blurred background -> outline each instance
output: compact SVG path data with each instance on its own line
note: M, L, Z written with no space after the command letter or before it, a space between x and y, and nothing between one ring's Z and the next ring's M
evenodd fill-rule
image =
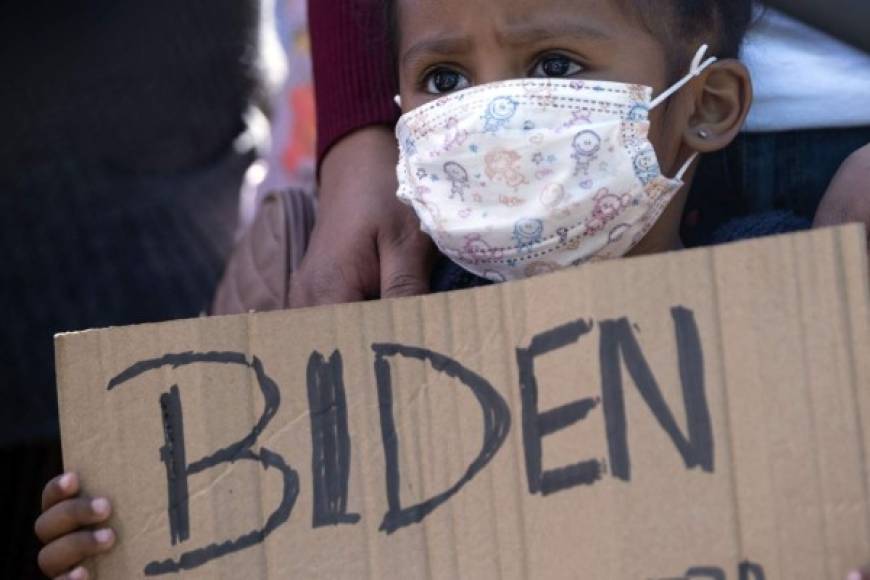
M268 189L294 186L312 193L314 184L315 118L305 0L152 0L140 3L114 0L33 1L5 4L0 23L0 66L5 74L0 86L0 249L4 258L0 274L0 508L5 519L0 546L0 579L41 578L36 566L38 546L33 530L43 484L62 470L53 369L53 335L61 331L194 317L206 311L238 232L251 220L259 197Z

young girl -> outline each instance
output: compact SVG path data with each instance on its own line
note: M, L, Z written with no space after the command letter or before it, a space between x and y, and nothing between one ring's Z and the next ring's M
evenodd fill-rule
M750 0L673 0L655 3L639 0L397 0L393 12L403 118L397 126L402 158L399 167L400 197L413 206L422 224L448 258L436 273L435 289L449 289L529 276L593 260L680 249L679 226L697 155L723 149L737 135L749 109L752 88L746 69L735 58L751 14ZM37 533L46 544L39 561L48 576L79 579L88 577L82 560L110 549L116 538L106 523L112 509L107 499L79 497L80 482L74 474L66 474L47 484ZM781 220L771 222L768 234L794 227Z

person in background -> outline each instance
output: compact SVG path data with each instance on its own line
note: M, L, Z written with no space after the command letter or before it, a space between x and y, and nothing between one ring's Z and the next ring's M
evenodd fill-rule
M382 4L373 0L318 0L309 2L318 122L319 203L316 227L309 243L302 232L293 238L300 244L310 243L306 258L292 277L289 303L295 307L423 293L429 289L431 269L437 255L433 244L420 230L412 211L396 200L394 168L398 158L392 128L399 114L392 101L398 87L392 70ZM806 59L816 62L812 70L844 71L852 79L870 79L870 62L867 55L808 27L771 11L769 19L749 35L745 57L759 89L759 112L752 114L748 132L722 153L702 160L688 203L682 237L689 247L711 242L722 225L741 216L778 209L792 211L810 221L834 175L850 154L870 142L870 100L855 101L854 95L861 95L860 80L849 84L851 90L824 93L802 67ZM870 209L861 190L841 187L831 191L815 218L818 226L859 220L870 225ZM778 126L763 126L757 119L778 107L777 98L812 107L815 117L792 116L790 121L777 114ZM791 60L787 67L771 64L777 76L766 81L769 52ZM833 120L829 116L850 110L856 111L849 120ZM815 34L808 41L794 29ZM841 21L854 11L841 11ZM849 163L855 169L861 156ZM822 107L815 96L823 94ZM766 161L757 160L760 150Z
M39 546L32 523L40 511L40 488L61 469L52 339L57 332L196 316L207 307L233 242L240 184L260 145L252 128L262 116L259 107L272 77L261 55L269 41L259 23L268 13L257 0L188 0L57 2L36 0L5 4L0 20L3 118L0 145L0 249L5 260L0 275L0 384L4 393L0 413L0 493L5 521L0 557L0 578L39 578L36 561Z

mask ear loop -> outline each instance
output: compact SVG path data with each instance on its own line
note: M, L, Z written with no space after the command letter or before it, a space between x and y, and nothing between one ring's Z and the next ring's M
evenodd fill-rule
M695 152L688 159L677 173L673 179L683 182L686 174L697 159L699 157L699 153Z
M670 88L662 93L650 103L650 110L655 108L672 96L686 85L697 77L710 66L719 60L717 57L711 57L705 60L704 59L709 49L709 45L704 45L700 47L692 61L689 74L684 77ZM683 181L686 174L700 155L696 151L688 159L680 169L675 176L676 180Z
M717 57L711 57L706 60L703 60L709 48L709 45L703 45L696 54L692 62L689 74L684 77L671 87L662 93L650 103L649 110L654 109L681 89L687 84L697 77L706 69L717 61Z

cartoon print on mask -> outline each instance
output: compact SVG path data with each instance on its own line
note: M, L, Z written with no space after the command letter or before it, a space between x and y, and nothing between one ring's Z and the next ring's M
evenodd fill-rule
M486 174L489 179L503 183L515 189L519 188L519 186L528 182L517 166L522 157L516 152L511 150L497 149L486 154L485 158Z
M627 194L620 196L613 194L606 188L603 188L596 193L594 198L595 202L595 206L593 210L593 214L609 222L613 220L621 211L629 206L631 202L631 196Z
M426 117L419 117L415 118L409 119L407 127L412 137L420 139L424 138L434 131L434 128L430 119Z
M636 176L644 185L648 184L660 174L660 169L658 165L655 153L652 148L648 148L639 152L635 157L633 163Z
M431 193L431 189L425 186L417 186L415 189L415 195L416 193L415 199L423 200L425 196Z
M418 212L427 215L434 231L430 233L434 235L442 232L445 225L439 206L427 199L430 195L431 191L428 187L422 186L415 187L415 195L413 199L416 208Z
M564 186L559 183L550 183L542 190L539 196L540 203L545 207L552 210L556 209L566 200L567 196Z
M488 105L483 118L485 122L484 131L488 133L496 133L505 126L515 114L520 104L511 97L497 97Z
M539 80L529 80L524 80L522 84L524 91L528 96L533 98L538 106L551 106L554 104L555 100L552 88L549 84L540 82Z
M564 122L562 124L556 131L557 134L561 133L565 130L578 126L591 124L591 117L589 111L581 110L572 111L570 118Z
M589 130L583 130L574 137L572 144L574 151L571 158L575 161L574 177L581 173L588 174L591 164L598 158L598 154L601 148L601 137L593 131Z
M598 191L594 197L595 205L590 216L584 223L586 235L591 235L602 231L606 225L618 217L622 211L631 205L631 196L627 194L620 196L613 194L606 187Z
M555 173L553 169L548 168L544 168L535 172L535 178L540 181L546 180L549 177Z
M621 146L630 151L637 151L643 144L648 132L648 123L642 122L634 122L630 118L620 123L619 141Z
M470 182L468 174L465 168L457 162L450 161L444 164L443 169L448 179L451 183L451 190L450 199L454 199L458 195L461 201L465 202L465 193L470 187Z
M647 106L642 104L635 104L631 109L627 115L625 120L636 122L643 122L648 120L649 110Z
M648 94L649 90L646 86L639 84L629 84L626 88L629 95L632 100L639 102L645 102L649 98Z
M480 263L484 261L500 259L503 254L500 250L494 249L482 238L481 234L470 234L465 236L465 243L461 253L461 259L468 263Z
M442 148L444 152L448 152L456 148L462 147L470 135L467 131L459 128L459 120L455 117L451 117L447 119L444 128L444 144Z
M649 199L656 200L671 193L673 189L673 185L666 180L658 179L654 179L648 183L644 189L645 194Z
M544 229L543 221L539 219L521 219L515 224L513 237L517 245L521 250L533 246L542 240Z
M435 237L443 233L445 222L438 206L424 199L420 198L415 200L418 212L428 214L429 220L432 225L432 230L430 233Z

